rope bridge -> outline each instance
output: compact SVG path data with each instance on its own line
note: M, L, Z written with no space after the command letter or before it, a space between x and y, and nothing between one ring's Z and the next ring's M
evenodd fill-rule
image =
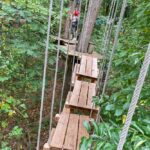
M70 89L68 92L64 106L62 108L62 104L64 95L64 89L66 82L66 78L68 67L68 61L69 57L70 45L71 39L67 40L67 44L68 44L63 79L63 83L61 93L61 97L59 107L59 111L57 115L56 113L55 120L58 122L55 128L52 127L53 121L54 107L56 91L56 87L58 70L58 66L60 51L60 47L62 24L63 8L64 4L64 0L60 0L60 19L58 37L56 63L55 73L54 80L51 106L50 117L49 138L47 142L44 146L43 150L58 150L62 149L71 150L79 150L82 136L89 137L89 135L85 128L84 129L83 122L85 121L89 122L91 118L92 119L98 122L100 114L100 108L95 105L92 100L94 95L95 97L98 92L102 99L105 93L114 54L117 46L119 34L121 28L126 6L127 6L127 0L123 0L122 7L120 11L120 15L114 39L115 39L113 45L111 49L111 55L109 56L105 55L108 53L108 49L110 49L110 40L112 35L112 31L117 14L118 10L118 0L112 0L109 14L104 34L102 50L104 58L100 63L100 67L98 67L98 59L92 55L83 53L82 51L75 56L78 41L74 43L74 52L72 66L72 75L70 83ZM148 69L150 62L150 46L149 46L139 78L133 97L129 110L126 122L122 132L120 136L120 140L118 146L118 150L122 150L125 142L128 131L135 109ZM47 65L48 57L48 50L50 38L50 33L51 29L50 27L51 23L51 19L53 7L53 0L50 0L49 13L48 25L46 45L43 76L43 80L41 98L41 103L39 125L38 136L37 141L37 145L36 149L39 150L40 148L40 141L42 120L44 99L46 76ZM105 79L103 85L103 71L105 66L107 66L107 71ZM88 0L86 0L86 4L84 14L84 21L85 19L88 2ZM81 12L82 4L82 0L80 0L79 9ZM102 87L102 93L99 92L100 87ZM76 40L78 33L78 26L77 28ZM109 59L109 63L107 63L107 59ZM80 14L79 16L79 22L80 20ZM74 3L75 6L75 0Z

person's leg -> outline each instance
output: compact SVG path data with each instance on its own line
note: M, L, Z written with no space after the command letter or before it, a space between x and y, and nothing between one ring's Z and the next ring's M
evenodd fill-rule
M71 31L71 36L72 34L71 39L73 39L74 35L74 26L72 22Z

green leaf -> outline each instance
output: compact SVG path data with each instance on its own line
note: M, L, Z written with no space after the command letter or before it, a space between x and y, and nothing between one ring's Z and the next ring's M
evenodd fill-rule
M95 132L98 136L99 134L99 128L96 122L92 121L92 125L94 126L94 134Z
M141 146L142 144L146 142L146 140L142 140L138 142L135 147L135 150Z
M114 110L115 107L114 104L110 104L105 107L105 108L107 111Z
M90 132L91 130L91 128L89 122L85 121L84 120L83 124L87 131Z
M9 77L0 77L0 82L3 82L9 80Z
M132 127L133 127L139 131L140 133L144 134L143 130L137 125L135 121L132 122Z
M115 116L121 116L123 112L123 110L121 109L116 109L115 114Z

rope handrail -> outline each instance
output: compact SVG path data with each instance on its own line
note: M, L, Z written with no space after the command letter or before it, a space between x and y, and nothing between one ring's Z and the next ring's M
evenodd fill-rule
M48 22L47 37L46 43L45 54L44 66L43 75L42 89L41 100L40 112L39 127L38 132L37 145L36 149L39 150L40 148L40 139L41 133L42 117L43 113L44 97L45 88L46 80L46 73L47 67L48 57L48 53L49 43L50 37L51 25L50 27L51 23L51 19L53 6L53 0L50 0L49 9L49 15Z
M105 93L106 87L108 80L108 78L112 64L112 62L116 48L118 43L118 39L122 24L123 19L127 4L127 0L124 0L122 6L120 15L119 20L116 31L114 43L112 48L111 55L109 61L108 67L105 79L103 88L101 96L102 99ZM97 115L96 121L98 121L100 112L100 108Z
M66 78L68 66L68 62L69 54L70 47L69 49L70 45L69 46L70 42L70 35L69 38L67 50L67 54L65 64L65 68L63 78L63 83L61 93L61 97L59 107L59 115L61 113L62 109L62 104L64 93ZM79 11L80 13L81 7L82 0L80 1L80 5L79 8L80 6ZM70 30L72 26L72 22L70 25ZM74 7L75 4L75 0L73 5ZM69 36L71 32L70 31L69 29ZM77 33L78 31L78 26L77 28ZM75 47L74 52L76 48L76 44ZM79 20L80 22L80 18L79 16ZM71 85L70 83L70 87L71 89ZM78 25L79 27L79 22ZM77 34L76 37L77 39Z
M114 0L111 5L112 5L110 9L109 16L107 20L108 23L110 19L111 21L113 18L113 22L110 24L106 24L104 35L103 41L104 43L102 50L102 53L105 54L105 56L102 57L104 57L101 63L101 65L99 71L100 71L99 74L97 85L97 89L98 87L100 88L102 84L103 74L103 72L106 62L106 54L108 50L111 38L112 30L114 25L114 21L116 17L118 8L118 1ZM110 15L113 14L115 15ZM99 93L98 94L99 96Z
M75 53L77 46L77 42L75 42L75 45L73 57L72 68L72 72L71 70L72 74L73 76L73 72L75 60ZM82 0L80 0L79 12L82 12L81 11ZM78 32L79 28L79 22L77 28L77 33L75 38L77 39ZM81 13L79 13L79 19L78 23L80 20ZM70 85L70 92L71 90L71 83Z
M132 118L134 114L136 107L137 104L139 99L142 88L144 84L145 79L149 68L150 62L150 45L149 43L148 49L145 55L144 61L142 67L140 71L139 77L137 81L137 84L136 84L132 99L130 104L127 116L126 121L124 125L123 129L120 135L120 139L118 145L117 150L122 150L126 140L129 128L131 124Z
M102 49L103 53L106 53L106 49L107 50L110 43L110 39L112 31L112 28L114 24L114 20L115 20L118 8L118 1L114 0L111 2L111 4L107 20L108 23L110 19L111 21L113 18L113 22L110 24L106 24L105 30L103 38L103 43L104 43L102 47L103 47ZM103 72L104 68L106 62L105 61L107 60L103 59L103 62L102 60L101 65L99 71L98 80L96 85L96 89L100 88L102 83ZM92 114L92 109L90 115L91 116ZM99 96L100 91L98 94ZM99 111L98 113L100 113Z
M60 49L60 41L62 26L62 20L63 12L64 0L61 0L61 4L60 15L60 19L59 28L58 39L57 50L56 65L55 69L54 82L52 96L52 100L50 114L50 120L49 135L49 141L51 141L51 138L50 140L51 136L50 135L52 127L53 117L54 104L56 89L57 80L58 70L59 57Z

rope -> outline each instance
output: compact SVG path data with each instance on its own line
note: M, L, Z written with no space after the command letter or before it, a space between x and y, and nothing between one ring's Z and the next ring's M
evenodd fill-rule
M67 53L67 55L65 63L65 69L63 79L63 84L62 89L60 102L59 109L59 115L61 113L62 109L62 104L63 100L64 92L65 85L67 72L68 66L69 50L70 39L69 39Z
M79 13L80 11L79 17L77 29L77 33L75 38L77 39L77 38L79 27L80 18L81 14L80 16L81 12L81 8L82 0L80 0ZM73 74L74 67L75 59L75 53L77 46L77 41L75 44L74 53L72 65L72 76ZM71 83L70 85L70 92L71 90Z
M43 75L42 90L41 99L40 114L39 125L38 132L37 145L36 149L39 150L40 141L41 131L42 119L43 113L44 97L45 88L46 80L46 73L47 67L48 55L48 51L49 43L50 35L51 25L50 27L51 23L52 9L53 4L53 0L50 0L49 11L48 25L47 34L46 46L45 50L45 54L44 67Z
M106 55L106 51L107 49L108 51L108 47L110 43L110 39L112 31L112 28L114 24L114 20L116 17L118 6L118 0L116 5L115 14L114 11L114 9L116 0L113 0L111 4L111 5L108 17L106 26L105 29L103 41L104 45L101 47L103 47L102 50L103 55L105 58L106 56L107 55L104 56L105 53ZM101 87L103 74L104 66L106 62L106 58L104 60L103 58L99 71L102 71L100 72L99 73L98 82L97 82L97 87L95 88ZM110 20L112 20L113 18L113 22L111 24L107 22L110 22ZM114 13L114 15L115 16L111 15ZM98 84L99 83L101 84L98 85Z
M107 21L107 26L106 24L104 35L103 41L104 43L103 47L102 51L103 49L103 54L105 54L108 47L108 44L107 46L105 45L110 43L110 39L112 31L112 28L114 24L114 20L116 17L117 10L118 6L118 1L114 0L113 0L111 4L111 5ZM99 69L99 73L98 80L96 85L96 89L98 89L99 86L100 88L102 81L103 73L104 72L100 71L104 69L105 59L104 61L103 59L102 64L100 68L102 69ZM92 110L91 108L90 117L91 117L93 112L93 108ZM111 19L112 20L113 18L113 22L110 24L108 24L108 21L109 23ZM92 106L92 108L94 107L94 103ZM116 7L115 9L115 5L116 3ZM107 41L109 42L104 42ZM114 13L114 17L113 15ZM100 79L101 77L101 81ZM100 81L100 85L99 83Z
M105 28L104 36L103 40L104 38L104 43L103 48L104 46L103 50L104 52L105 44L107 42L105 42L107 38L106 37L106 36L108 32L107 31L109 27L110 24L109 23L111 18L113 7L114 9L114 5L116 0L113 0L111 3L111 5L110 10L108 15L106 27Z
M68 66L69 50L70 50L70 39L71 41L70 36L69 37L69 39L67 49L67 55L65 63L65 69L63 79L63 84L61 92L62 90L61 95L61 96L59 108L59 115L61 113L62 109L62 104L63 100L64 92L65 85L67 72ZM72 24L70 24L69 30L69 36L70 34L71 32L70 28L71 29ZM74 2L75 4L75 1Z
M62 20L63 12L64 0L61 0L61 4L60 17L59 31L58 36L58 44L57 51L56 66L55 70L54 83L52 97L51 111L50 114L50 126L49 131L50 129L49 134L49 139L51 136L50 135L52 127L53 117L54 104L56 89L57 78L58 72L58 64L59 60L60 46L61 31L62 27ZM48 140L51 141L51 139Z
M112 63L112 62L116 48L117 47L118 39L122 24L123 19L127 4L127 0L124 0L123 2L121 11L118 25L116 31L115 39L114 42L110 58L107 71L104 83L104 87L103 88L101 97L103 98L106 88L107 82L108 82L108 78L110 71ZM100 108L97 115L96 121L98 121L100 110Z
M130 104L130 106L128 112L126 121L120 136L119 144L118 145L117 150L122 150L127 137L128 131L132 120L133 114L134 116L135 109L139 99L142 88L147 74L149 68L150 62L150 45L149 43L148 49L145 55L145 57L142 68L141 69L138 80L137 79L137 83L133 94L132 100Z

